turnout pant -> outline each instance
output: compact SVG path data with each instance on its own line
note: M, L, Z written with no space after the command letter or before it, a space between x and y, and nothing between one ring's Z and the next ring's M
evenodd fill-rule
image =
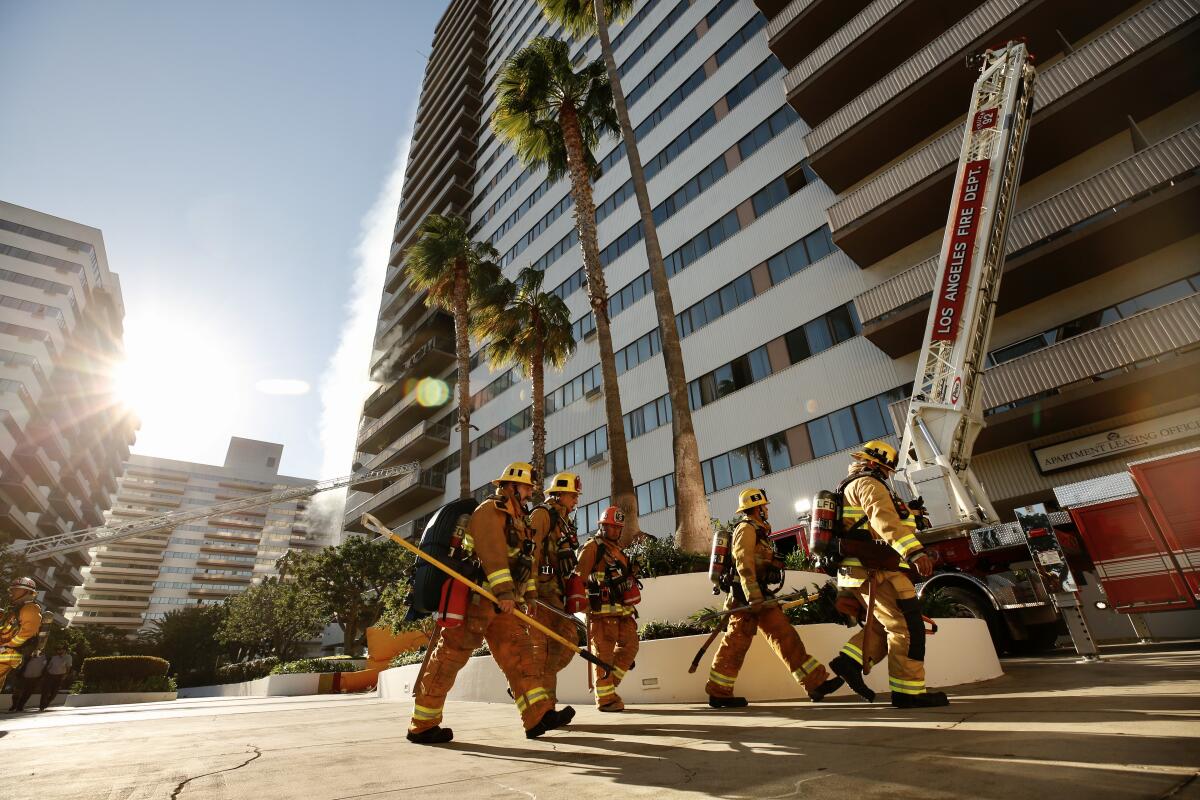
M23 661L23 657L21 653L10 650L6 650L0 647L0 689L3 689L5 682L10 672L17 669ZM14 685L14 693L18 687Z
M545 636L545 656L542 668L542 684L548 693L552 706L556 701L557 674L570 663L575 653L559 642ZM580 628L559 616L536 605L530 615L536 620L570 641L578 641ZM561 610L565 607L560 599L545 596L538 599Z
M869 593L875 593L873 618L866 621L866 625L843 646L841 653L861 664L875 664L887 657L891 691L913 695L925 693L925 632L920 601L910 578L904 571L870 571L868 579L860 586L841 590L853 592L865 609L869 605Z
M793 677L808 691L823 683L829 676L824 666L816 659L809 655L801 638L784 613L776 604L753 611L742 611L730 615L729 623L713 661L705 691L712 697L732 697L735 682L757 630L761 630L771 647L792 673Z
M424 674L417 688L414 710L409 729L414 734L440 725L446 696L452 687L457 674L485 639L493 657L505 675L526 730L533 728L553 705L541 678L545 657L545 635L526 626L514 614L500 614L491 602L473 594L463 625L443 629L440 639L431 654Z
M623 708L623 702L615 691L633 663L639 648L639 642L636 622L633 615L590 615L588 628L592 649L601 660L612 665L615 669L607 676L601 676L597 669L595 683L595 697L597 706L617 705Z

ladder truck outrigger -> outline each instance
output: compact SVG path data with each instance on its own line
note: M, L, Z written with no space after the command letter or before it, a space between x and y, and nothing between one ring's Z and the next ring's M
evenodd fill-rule
M922 543L937 554L938 570L919 590L941 589L965 613L987 619L998 645L1007 649L1040 648L1053 644L1060 630L1055 588L1040 580L1025 536L1017 523L1002 524L983 487L971 468L972 448L984 424L981 382L1003 269L1007 231L1013 213L1032 108L1036 70L1023 42L1011 42L980 55L980 76L974 84L928 318L911 397L901 431L896 485L903 495L905 486L922 499L930 527L919 534ZM1085 557L1076 538L1065 532L1056 537L1068 557ZM1048 524L1069 524L1067 514L1055 513Z
M177 526L227 514L287 501L306 498L322 492L370 482L399 478L417 471L420 466L418 461L404 464L367 471L276 491L254 494L210 506L173 512L117 525L107 525L30 540L19 541L6 548L8 552L21 555L28 561L37 561L62 553L95 547L154 532L173 529Z

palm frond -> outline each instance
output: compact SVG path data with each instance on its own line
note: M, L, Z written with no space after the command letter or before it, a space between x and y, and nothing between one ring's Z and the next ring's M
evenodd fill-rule
M539 0L544 14L549 20L562 24L565 30L574 37L581 38L595 34L597 25L593 0ZM634 0L604 0L606 14L610 24L627 19L633 8Z

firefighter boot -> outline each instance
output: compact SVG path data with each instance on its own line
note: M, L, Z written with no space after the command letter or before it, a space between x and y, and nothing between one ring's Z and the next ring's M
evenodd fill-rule
M834 677L825 681L813 689L809 691L810 698L814 702L821 702L825 697L841 688L845 684L845 680L840 677Z
M745 697L737 696L732 696L726 697L710 695L708 701L709 706L716 709L731 708L743 708L748 706L748 702Z
M575 709L571 706L567 705L555 711L555 719L552 725L548 726L547 730L552 730L564 727L572 721L576 714Z
M860 696L869 702L873 702L875 698L875 692L866 685L863 679L862 668L860 664L844 654L840 654L829 662L829 668L842 679Z
M560 723L558 714L554 709L547 710L535 726L525 731L526 739L535 739L565 723Z
M453 738L453 734L452 729L435 726L418 733L408 732L406 738L412 743L429 745L434 744L441 744L450 742Z
M891 703L894 707L903 709L940 707L949 705L949 700L945 692L926 692L919 694L908 694L892 691Z

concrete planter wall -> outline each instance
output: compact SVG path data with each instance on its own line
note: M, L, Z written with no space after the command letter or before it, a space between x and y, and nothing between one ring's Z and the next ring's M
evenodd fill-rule
M686 672L705 635L642 642L634 667L618 690L625 701L631 704L705 702L704 686L717 643L711 647L695 673ZM990 679L1003 675L985 622L971 619L939 619L939 633L927 640L927 684L931 687L961 685ZM760 635L754 641L736 685L737 693L754 700L794 700L806 695ZM491 657L472 658L460 673L449 699L509 703L506 681ZM827 664L853 632L849 628L833 624L797 626L809 652ZM410 701L419 664L382 671L379 682L381 700L399 702ZM558 692L561 702L576 704L592 703L584 662L577 658L559 675ZM882 663L868 676L868 684L878 691L888 692L887 667ZM838 694L848 695L850 690L843 688Z
M713 595L712 584L705 572L665 576L654 578L643 578L642 602L638 606L639 624L654 620L681 621L705 607L721 607L725 601L725 595ZM803 590L813 591L813 584L820 586L831 579L827 575L807 572L788 572L785 586L781 593Z
M132 692L128 693L103 693L73 694L68 696L64 705L68 707L82 707L115 705L167 701L174 700L177 696L177 692Z
M315 695L320 693L322 675L329 675L331 680L332 673L303 673L288 675L273 675L251 681L211 686L191 687L179 690L178 694L179 698L253 696L258 697Z

